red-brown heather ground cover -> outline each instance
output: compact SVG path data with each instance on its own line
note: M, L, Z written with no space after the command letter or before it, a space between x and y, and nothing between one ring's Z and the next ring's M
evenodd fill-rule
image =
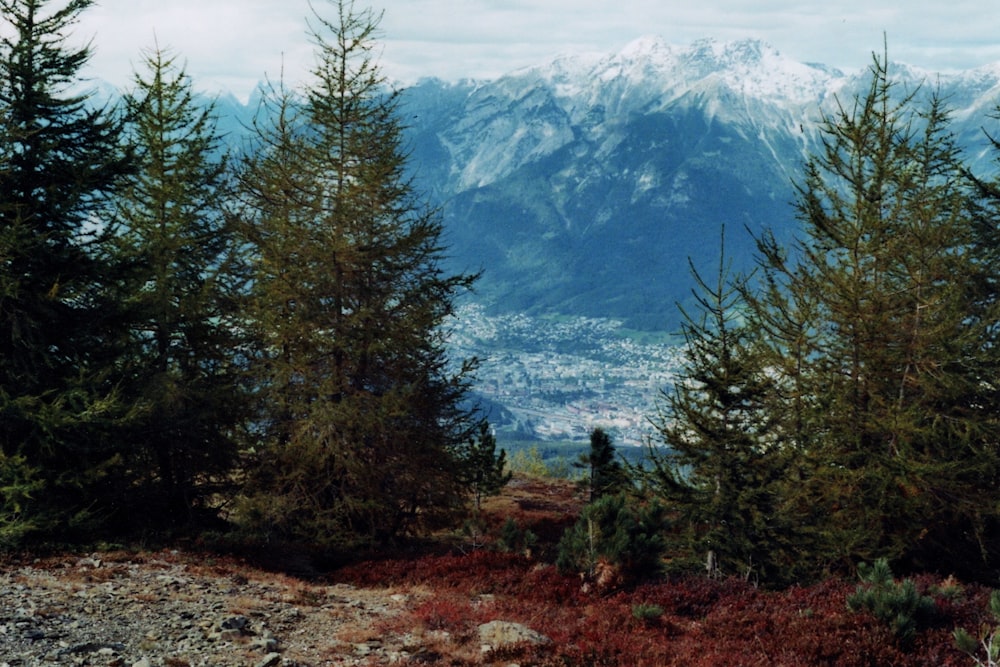
M406 551L341 567L319 569L309 553L227 554L212 549L101 554L101 567L67 566L65 556L7 562L50 570L63 587L73 576L85 577L87 585L123 575L117 561L155 570L182 563L184 576L216 581L219 592L234 587L237 597L225 600L226 613L264 612L273 599L301 607L300 634L281 634L284 654L305 664L386 664L387 651L359 658L354 645L382 638L386 650L415 645L403 664L569 667L744 667L804 667L814 665L844 667L973 667L973 659L955 649L951 633L958 626L975 633L991 621L987 609L989 589L946 579L948 573L915 576L919 591L934 598L937 611L930 626L920 628L911 647L902 649L888 628L868 614L848 611L846 601L858 582L840 579L782 590L764 590L738 579L713 580L697 575L652 580L602 591L584 585L578 576L560 574L553 564L557 540L578 515L584 499L571 483L520 478L483 507L487 538L442 534L419 548L411 544ZM495 620L519 622L551 639L549 645L508 647L483 654L477 626ZM530 555L502 553L491 544L508 516L538 534L540 540ZM270 597L258 600L238 591L250 580L256 590L267 584Z
M986 610L988 590L980 586L946 586L941 576L922 575L916 578L920 591L934 597L938 608L935 622L921 629L908 651L898 646L889 629L868 614L849 612L845 600L857 585L855 581L833 580L810 586L769 592L738 579L716 580L696 576L676 577L604 592L586 591L578 577L560 574L548 559L495 552L487 548L456 548L453 553L371 561L337 570L333 579L361 586L386 586L419 589L429 594L408 613L388 620L382 631L401 634L415 627L447 636L452 645L465 643L471 648L460 656L439 656L441 665L502 664L580 666L789 666L825 665L841 667L894 666L971 666L974 660L954 648L952 632L959 625L973 632L989 620ZM539 552L551 553L561 527L571 524L582 502L571 485L557 482L517 480L503 496L490 502L486 510L493 535L507 515L544 535ZM496 619L519 622L549 637L553 643L540 647L518 646L473 659L477 625ZM660 607L663 615L643 620L632 613L639 605Z

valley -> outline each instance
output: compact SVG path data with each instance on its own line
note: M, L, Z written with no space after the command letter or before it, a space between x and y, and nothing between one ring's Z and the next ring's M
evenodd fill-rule
M505 439L586 441L592 428L600 426L612 434L617 445L640 446L655 431L649 421L656 413L661 392L669 387L682 356L677 337L661 333L637 332L626 329L619 319L574 317L534 317L523 314L489 314L481 304L462 305L453 326L450 346L454 360L476 357L481 362L472 391L481 398L501 445Z
M447 247L446 271L481 273L473 302L464 304L452 325L451 356L455 360L476 356L481 363L473 389L501 441L584 442L593 426L608 428L619 445L637 446L650 434L661 390L669 387L679 359L679 337L656 332L679 330L679 304L692 307L690 267L705 272L717 269L724 226L725 260L734 273L753 271L757 251L755 237L768 229L780 243L790 243L798 227L793 201L805 158L821 149L821 117L866 89L867 71L846 73L825 65L797 63L763 42L701 40L687 46L670 46L655 38L642 38L616 53L562 58L512 72L491 81L425 79L400 91L400 109L415 187L441 215ZM939 75L895 62L890 70L900 95L938 90L954 111L953 132L973 171L988 178L998 172L983 131L996 127L992 112L1000 85L1000 71L993 67ZM229 95L216 99L220 127L237 153L259 108L260 90L246 104Z

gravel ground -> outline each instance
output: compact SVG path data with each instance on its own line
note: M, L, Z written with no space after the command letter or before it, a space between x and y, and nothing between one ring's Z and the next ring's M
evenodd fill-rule
M406 611L425 595L420 592L355 588L344 584L322 585L231 563L219 564L199 555L167 551L139 556L135 554L69 556L0 566L0 667L47 665L97 665L113 667L256 667L382 664L403 663L420 652L425 637L411 634L403 637L378 637L378 621Z

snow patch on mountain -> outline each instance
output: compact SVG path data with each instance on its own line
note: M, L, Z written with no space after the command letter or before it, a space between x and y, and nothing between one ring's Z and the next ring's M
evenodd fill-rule
M750 97L796 103L815 103L843 85L847 76L835 69L801 63L785 56L772 46L759 40L749 39L729 42L707 39L697 41L688 46L673 46L656 36L644 36L631 42L618 52L608 55L590 54L560 57L547 64L519 71L527 77L531 72L537 80L551 86L559 98L595 97L612 86L624 93L655 95L674 100L708 80L717 81L734 91Z

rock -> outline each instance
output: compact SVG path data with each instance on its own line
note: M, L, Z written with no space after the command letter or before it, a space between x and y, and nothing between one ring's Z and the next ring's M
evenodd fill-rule
M152 667L150 660L146 657L142 657L138 662L133 663L131 667Z
M522 643L527 643L535 645L543 645L552 642L549 638L519 623L498 620L480 625L478 629L481 644L484 652L496 649L500 647Z
M221 641L233 642L239 639L242 635L241 631L236 629L224 629L212 636Z
M255 667L273 667L279 664L281 660L281 654L272 652L268 654L257 663Z
M223 630L236 630L242 632L249 626L249 620L244 616L235 616L224 619L220 623L220 628Z
M101 567L102 563L101 559L95 556L91 557L84 557L79 559L76 564L76 567L81 569L88 568L97 569Z
M373 639L362 643L354 644L354 654L362 657L367 656L382 649L382 642Z
M273 652L278 646L278 642L276 638L272 637L262 637L255 638L251 643L251 647L253 648L262 650L266 652Z

